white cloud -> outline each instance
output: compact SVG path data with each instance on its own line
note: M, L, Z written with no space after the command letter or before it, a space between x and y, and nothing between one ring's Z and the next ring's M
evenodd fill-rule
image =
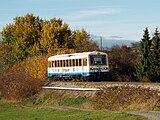
M103 8L99 8L87 10L78 11L73 14L69 16L66 16L67 18L74 19L86 18L98 16L102 15L117 14L122 12L123 11L125 10L120 8L108 7L109 8L101 7Z

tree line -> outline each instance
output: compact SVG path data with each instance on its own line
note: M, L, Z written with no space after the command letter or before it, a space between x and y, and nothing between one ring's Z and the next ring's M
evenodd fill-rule
M53 18L49 20L44 20L32 14L27 14L27 15L14 18L14 22L7 25L1 32L3 41L0 44L0 59L1 59L0 63L5 69L9 69L25 71L33 77L43 79L46 75L45 70L46 72L46 61L47 57L52 55L65 53L78 52L98 50L98 46L95 42L91 40L88 33L84 29L72 31L67 23L63 22L63 20L59 19ZM148 28L144 29L144 34L140 42L136 43L133 43L131 47L128 47L124 45L120 47L120 46L116 45L109 49L103 51L109 53L110 75L110 80L125 81L131 81L160 82L160 34L157 28L154 34L151 38L149 34Z

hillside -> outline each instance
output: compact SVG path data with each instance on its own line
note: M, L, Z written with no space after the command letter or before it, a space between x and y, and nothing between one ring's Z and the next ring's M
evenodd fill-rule
M112 46L117 45L121 46L124 45L131 46L132 43L137 42L134 40L126 40L122 38L117 38L119 37L115 38L110 37L112 38L108 38L102 37L102 47L104 48L108 47L106 48L111 48ZM90 38L97 43L98 43L99 47L100 45L100 36L92 35L90 35Z

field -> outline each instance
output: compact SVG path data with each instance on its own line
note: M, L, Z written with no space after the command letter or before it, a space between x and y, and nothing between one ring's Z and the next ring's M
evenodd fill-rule
M2 104L1 102L0 107L0 116L1 120L125 120L146 120L145 118L138 116L122 113L115 113L100 111L91 111L73 110L61 110L46 108L29 107L25 107L18 104Z
M6 99L4 97L0 99L0 120L68 120L125 120L147 120L140 116L131 115L126 113L134 113L129 111L160 111L160 107L159 84L153 84L149 86L150 88L146 88L147 84L143 85L137 84L123 84L125 85L117 84L119 85L109 83L105 84L106 83L86 83L78 82L64 83L66 82L60 83L61 82L55 83L54 81L54 85L58 86L71 87L92 87L103 88L103 90L97 91L84 91L62 90L42 89L38 93L30 97L24 97L21 95L27 95L31 91L18 92L23 90L19 89L16 92L14 88L11 91L10 96L5 96L10 99ZM155 89L150 89L153 85ZM111 112L115 110L117 112ZM126 112L120 112L124 110ZM144 116L147 117L149 116Z

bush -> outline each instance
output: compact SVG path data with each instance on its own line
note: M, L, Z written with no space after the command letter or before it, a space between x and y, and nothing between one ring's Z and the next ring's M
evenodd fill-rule
M14 71L19 72L23 71L28 74L34 78L41 80L44 80L47 76L47 58L49 58L45 55L39 55L41 56L36 56L28 58L23 61L16 64L13 64L15 65L11 68L10 69Z
M160 98L158 95L158 91L150 90L138 87L139 88L131 87L109 87L111 88L107 88L104 90L99 92L92 98L90 102L94 109L99 109L116 110L153 110L158 108L159 107Z
M3 74L0 79L0 92L1 98L3 98L7 100L20 101L30 97L38 93L41 89L41 85L40 81L34 78L23 72L15 72L11 70L7 71L9 72Z
M112 47L109 53L109 62L110 72L110 76L111 80L122 81L120 82L124 81L126 82L131 81L135 81L133 73L135 72L135 64L137 56L136 54L131 48L124 45L125 46L121 46L121 47L116 45Z

